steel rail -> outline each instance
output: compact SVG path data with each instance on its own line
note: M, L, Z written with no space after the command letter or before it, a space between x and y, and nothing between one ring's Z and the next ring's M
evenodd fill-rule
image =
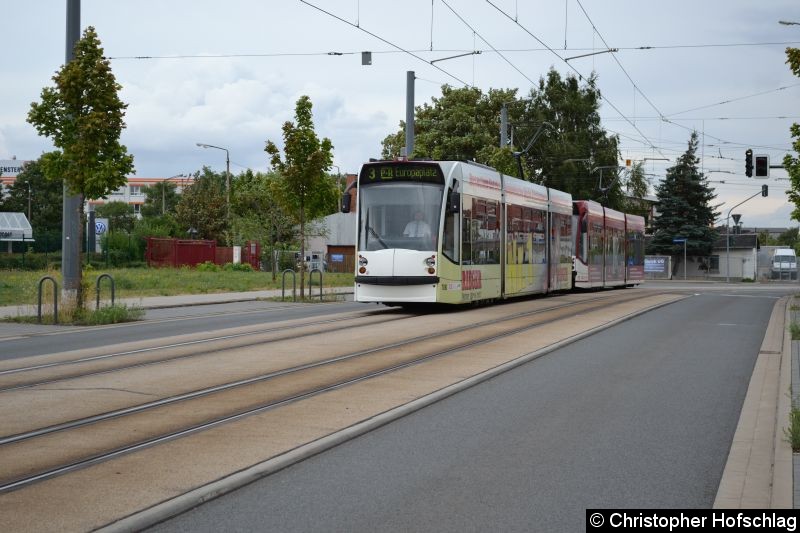
M395 364L335 383L326 385L304 392L193 426L124 446L30 476L5 483L0 486L0 494L122 455L220 425L346 386L405 368L446 355L527 331L543 327L555 321L577 316L596 309L580 309L571 314L533 324L527 324L420 356L408 361ZM10 444L69 429L75 429L91 424L136 413L182 401L194 399L237 387L244 386L286 375L416 343L445 335L455 334L482 325L497 324L499 320L493 319L418 337L294 367L251 378L179 395L140 405L53 426L0 439L0 446ZM606 298L594 298L577 302L569 302L561 305L504 316L503 321L512 321L532 315L587 304L602 304ZM641 293L615 301L615 305L642 298ZM661 293L647 293L651 296Z

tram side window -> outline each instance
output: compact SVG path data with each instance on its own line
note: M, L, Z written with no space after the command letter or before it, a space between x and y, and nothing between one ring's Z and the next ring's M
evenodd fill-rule
M464 264L499 264L500 256L500 230L498 222L499 208L499 202L465 197L464 207L462 211L462 250ZM466 207L471 199L471 209Z
M627 264L630 266L643 265L644 261L644 241L641 234L634 232L628 232L628 251Z
M595 222L589 222L589 231L590 235L589 240L589 264L602 266L604 263L604 246L603 225Z
M459 241L458 237L460 233L459 225L460 225L460 213L446 213L443 231L443 246L442 250L444 255L454 263L459 263Z
M556 232L557 244L554 248L554 255L558 253L558 263L568 263L572 261L571 235L571 216L557 213L553 215L553 222Z

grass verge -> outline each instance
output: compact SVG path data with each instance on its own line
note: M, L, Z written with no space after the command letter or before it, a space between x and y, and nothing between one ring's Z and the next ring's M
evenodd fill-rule
M790 414L790 422L788 428L784 428L784 432L791 446L794 453L800 452L800 408L792 407Z
M87 289L84 298L86 302L94 302L96 295L95 290L97 277L102 273L109 273L115 280L116 299L156 296L169 296L185 294L199 294L229 292L243 292L274 289L281 289L281 274L273 281L271 272L219 271L205 271L187 268L137 268L133 269L84 270L83 280ZM60 289L62 285L61 274L57 271L4 271L0 279L0 306L36 304L38 283L42 276L49 275L56 279ZM326 273L323 278L324 288L353 285L353 274ZM103 279L100 285L101 301L110 297L110 283ZM52 303L52 284L46 283L43 287L44 301ZM291 276L287 276L287 291L291 291ZM313 286L318 287L318 277L314 275ZM306 276L306 286L310 284ZM299 290L299 277L296 284Z
M96 310L82 309L64 310L60 309L58 315L60 325L79 325L84 326L114 324L139 320L145 315L145 310L139 307L116 304L117 305L102 307ZM22 315L4 318L4 321L20 323L39 323L37 316ZM54 318L52 312L42 312L42 324L54 324Z

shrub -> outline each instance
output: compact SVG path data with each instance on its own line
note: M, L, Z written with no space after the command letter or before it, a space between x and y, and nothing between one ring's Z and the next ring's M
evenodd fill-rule
M227 263L221 268L225 271L235 271L252 272L253 270L252 266L248 263Z
M197 271L206 272L218 272L222 269L220 266L210 261L206 261L205 263L199 264L195 267Z

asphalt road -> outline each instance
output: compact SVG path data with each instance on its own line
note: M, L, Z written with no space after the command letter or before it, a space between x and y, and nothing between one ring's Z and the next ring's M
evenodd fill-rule
M776 291L706 292L641 316L569 346L200 507L155 527L154 531L446 531L583 531L585 508L691 508L712 506L749 380L771 311L779 295Z
M24 331L19 338L0 339L0 360L88 348L108 346L126 342L196 333L257 324L267 324L278 321L316 317L351 311L373 311L379 306L349 302L296 304L262 301L243 302L146 310L145 321L97 327L45 326L32 326L30 334L24 333L25 326L10 324L5 328ZM0 334L5 325L0 324Z

